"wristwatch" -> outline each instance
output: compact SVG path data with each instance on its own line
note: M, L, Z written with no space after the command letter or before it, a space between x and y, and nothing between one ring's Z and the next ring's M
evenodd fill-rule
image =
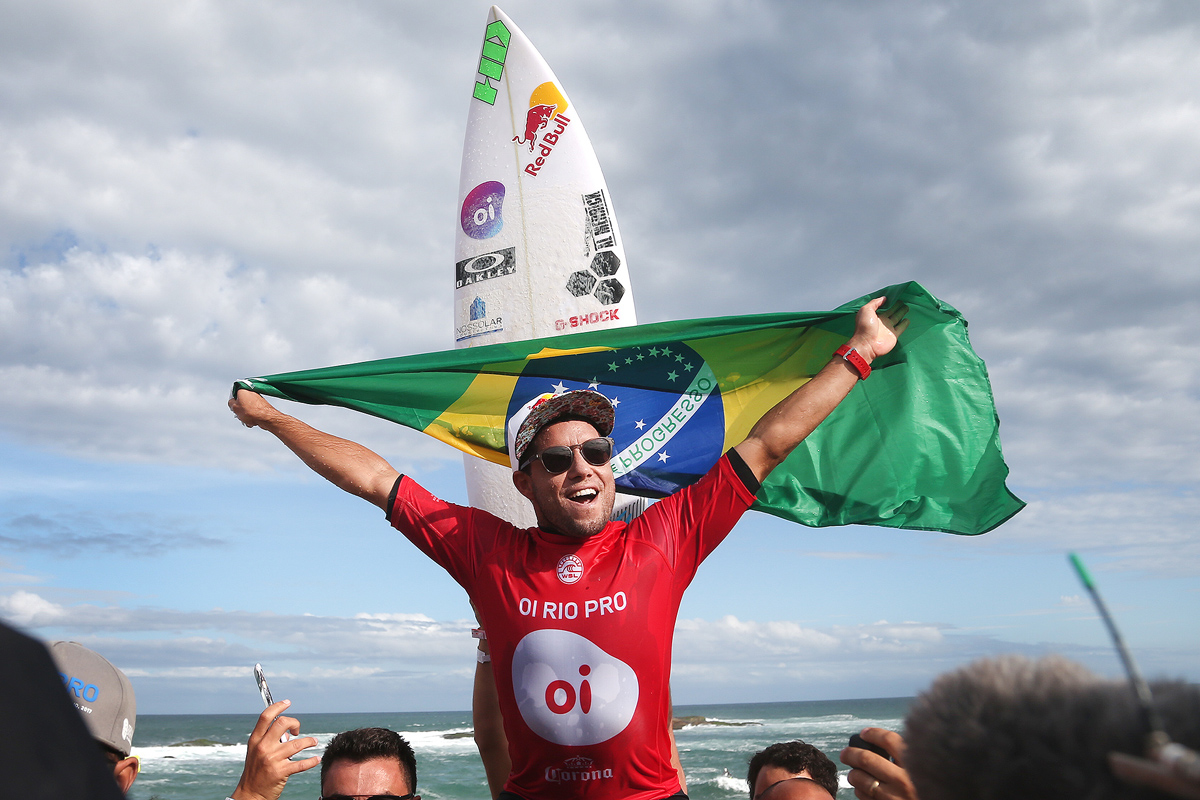
M841 357L853 367L858 374L860 380L866 379L872 371L870 366L860 354L854 348L846 344L836 350L834 355Z

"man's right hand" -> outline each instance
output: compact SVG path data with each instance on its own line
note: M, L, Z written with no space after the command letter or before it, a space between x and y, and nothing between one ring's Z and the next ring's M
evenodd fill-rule
M847 779L855 791L855 797L859 800L918 800L918 796L904 764L906 745L900 734L886 729L870 727L862 730L860 734L864 740L885 749L894 760L890 761L872 752L855 747L844 748L839 755L842 763L851 767Z
M274 435L314 471L345 491L363 498L387 512L387 500L400 474L377 454L358 444L320 431L278 410L258 393L240 388L228 402L229 408L246 427L260 427Z
M249 738L244 769L236 789L230 797L234 800L278 800L290 776L312 768L321 762L320 755L297 761L290 761L291 756L318 744L314 737L293 738L284 743L280 741L285 731L297 735L301 724L295 718L279 716L290 704L289 699L272 704L264 710Z

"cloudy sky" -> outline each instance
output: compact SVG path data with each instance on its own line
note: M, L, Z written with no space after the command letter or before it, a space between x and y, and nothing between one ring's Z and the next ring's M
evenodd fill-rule
M1200 13L1190 1L1018 0L1009 3L692 0L582 4L514 0L503 6L554 67L595 144L618 213L642 322L759 312L824 310L886 285L914 279L964 312L992 378L1012 488L1030 507L983 538L864 528L812 530L752 514L706 564L685 600L676 632L674 691L678 703L912 695L940 671L984 654L1061 652L1113 676L1120 668L1064 554L1075 548L1090 565L1146 672L1200 679L1200 343ZM386 525L379 511L309 475L270 435L241 428L224 406L233 378L451 348L453 243L459 161L487 2L2 1L0 33L0 616L41 638L72 638L96 648L131 674L143 713L256 712L260 707L249 666L259 660L298 711L467 709L474 648L464 592ZM428 438L348 411L289 408L333 433L363 441L447 499L466 500L458 454Z

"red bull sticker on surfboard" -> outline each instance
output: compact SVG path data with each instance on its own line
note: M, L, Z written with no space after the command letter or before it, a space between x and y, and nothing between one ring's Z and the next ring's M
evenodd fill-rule
M551 156L560 139L566 132L571 120L564 115L568 107L568 102L554 83L550 81L540 84L531 94L523 132L513 137L512 142L528 146L528 151L534 158L524 166L523 172L535 178Z

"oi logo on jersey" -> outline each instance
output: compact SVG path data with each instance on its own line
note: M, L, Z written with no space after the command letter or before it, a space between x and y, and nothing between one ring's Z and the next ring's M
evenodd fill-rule
M512 674L518 707L525 722L538 736L560 745L583 746L604 742L622 732L632 720L639 696L639 684L633 669L580 635L562 630L544 629L529 633L518 644L513 655Z

